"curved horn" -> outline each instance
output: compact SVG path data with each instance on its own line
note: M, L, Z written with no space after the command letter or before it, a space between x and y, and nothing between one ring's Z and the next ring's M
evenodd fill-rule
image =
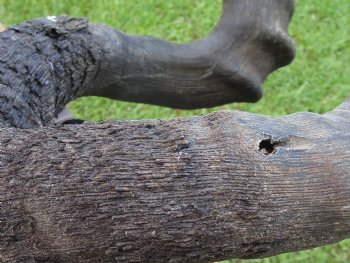
M104 52L101 70L93 89L86 94L102 96L114 99L146 103L181 108L195 108L216 106L236 101L243 101L254 102L262 96L261 84L268 74L280 67L290 63L294 56L294 46L287 34L288 27L293 11L293 1L287 0L270 0L256 1L224 0L222 14L218 23L211 33L204 39L184 44L175 44L151 37L136 35L128 35L101 25L91 25L91 31L99 40Z
M1 125L27 128L42 126L52 121L69 101L84 95L96 95L115 99L147 103L180 108L193 108L214 106L236 101L255 101L261 97L262 93L260 86L262 82L271 71L290 62L294 55L294 46L286 32L293 10L293 0L268 0L254 1L224 0L221 19L207 38L184 44L175 44L151 37L125 34L104 25L93 24L82 18L56 17L48 17L30 21L11 27L0 35L0 119Z

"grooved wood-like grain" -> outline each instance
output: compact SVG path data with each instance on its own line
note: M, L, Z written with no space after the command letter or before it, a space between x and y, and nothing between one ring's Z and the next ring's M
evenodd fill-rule
M302 113L276 118L234 111L223 111L204 116L164 121L156 120L107 122L96 124L66 125L27 130L13 129L0 129L0 197L1 203L0 222L0 258L5 262L207 262L228 258L255 258L327 244L349 237L349 225L350 175L347 165L350 159L349 142L350 112L344 109L345 105L325 115ZM277 142L274 153L265 154L259 146L262 140Z

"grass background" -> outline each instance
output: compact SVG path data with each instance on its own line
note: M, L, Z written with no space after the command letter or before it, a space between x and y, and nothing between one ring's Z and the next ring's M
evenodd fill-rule
M116 119L169 118L180 116L196 115L222 109L239 109L263 114L276 115L288 114L298 111L309 111L323 113L332 109L343 100L350 91L350 68L348 64L350 60L350 0L338 0L328 1L310 0L306 1L296 0L296 11L290 29L290 33L298 46L297 57L291 65L279 70L271 75L264 84L264 98L255 104L235 103L215 108L190 111L178 110L147 105L123 102L93 97L79 99L69 104L69 108L73 111L76 117L89 120ZM59 15L84 16L95 22L107 24L129 33L144 34L151 35L178 42L182 42L204 37L215 24L220 14L221 4L220 0L56 0L0 0L0 21L6 25L13 24L37 17L52 15ZM344 241L335 245L294 253L285 254L278 256L260 260L234 260L225 262L269 262L350 262L350 241Z

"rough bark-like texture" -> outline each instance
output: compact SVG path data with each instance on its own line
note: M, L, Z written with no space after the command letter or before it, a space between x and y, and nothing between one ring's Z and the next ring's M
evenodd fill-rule
M255 258L327 244L350 237L350 170L348 166L350 155L350 115L348 102L326 115L303 113L277 118L239 112L221 112L199 117L166 121L122 121L105 123L41 127L50 123L67 102L78 96L92 94L127 100L184 108L211 106L233 101L258 99L261 95L260 84L271 71L290 62L294 54L293 45L286 33L294 2L287 0L225 0L221 20L206 39L178 46L152 37L131 36L100 25L89 24L85 19L61 17L47 17L12 27L0 35L0 262L206 262L228 258Z
M350 119L349 104L344 105L325 115L302 113L276 118L234 111L217 112L207 116L170 120L123 121L94 124L71 125L25 130L8 128L0 130L0 262L206 262L228 258L255 258L308 248L338 241L350 236L350 175L349 170Z
M25 128L42 126L49 123L63 109L64 105L83 93L91 84L97 73L100 53L88 30L88 23L86 19L62 17L58 19L54 17L29 21L17 26L12 26L0 34L0 127L18 127Z
M261 97L262 93L260 86L268 74L291 61L294 56L294 46L287 33L288 27L293 11L293 0L266 0L256 1L224 0L221 19L207 38L185 44L175 44L151 37L126 34L103 25L88 23L86 19L62 17L47 17L26 22L17 26L9 27L7 31L0 33L0 125L4 127L18 127L22 128L39 127L49 124L70 100L83 95L96 95L116 99L147 103L180 108L190 108L209 107L236 101L255 101Z

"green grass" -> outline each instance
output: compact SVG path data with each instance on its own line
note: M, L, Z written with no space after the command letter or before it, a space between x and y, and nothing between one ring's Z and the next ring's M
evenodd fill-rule
M271 115L280 115L292 113L298 111L310 111L323 113L332 109L343 100L350 91L350 68L348 64L350 60L350 0L340 0L328 1L310 0L306 1L296 0L297 9L289 31L298 46L297 57L291 65L272 74L264 84L264 98L256 104L236 103L210 109L191 111L184 111L139 104L115 101L99 98L82 98L68 105L78 118L93 120L112 119L170 118L181 116L196 115L222 109L237 109ZM147 34L178 42L187 41L205 36L214 25L220 14L221 0L102 0L98 1L88 0L41 0L0 0L0 21L7 25L42 16L67 14L74 16L87 16L94 22L104 23L130 33ZM335 245L294 253L285 254L267 259L250 261L235 260L229 262L350 262L349 241L345 241Z

